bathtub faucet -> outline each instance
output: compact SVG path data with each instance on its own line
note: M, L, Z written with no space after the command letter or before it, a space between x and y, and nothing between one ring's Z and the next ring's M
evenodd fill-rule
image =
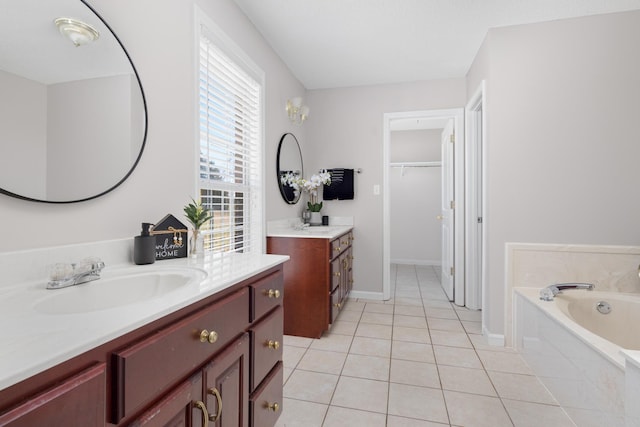
M585 289L590 291L594 289L594 285L589 283L561 283L548 286L540 291L540 299L546 301L553 301L554 297L558 294L567 289Z

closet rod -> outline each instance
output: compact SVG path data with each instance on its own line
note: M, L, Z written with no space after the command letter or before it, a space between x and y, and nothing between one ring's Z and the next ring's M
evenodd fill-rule
M442 162L438 161L435 161L431 162L394 162L390 163L390 166L395 168L400 167L400 168L409 167L440 167L442 166Z

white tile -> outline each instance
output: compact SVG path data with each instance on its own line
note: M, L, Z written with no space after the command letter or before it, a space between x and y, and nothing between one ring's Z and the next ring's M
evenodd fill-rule
M438 373L438 369L435 364L411 361L395 359L391 359L390 381L396 383L425 387L440 388L440 379Z
M458 426L489 427L514 427L499 398L472 394L463 393L445 390L444 394L451 424Z
M342 372L343 376L357 377L384 381L388 381L389 375L390 359L388 358L378 357L365 355L349 354L344 365Z
M345 353L309 349L305 354L297 365L297 369L300 369L310 371L327 373L336 375L340 375L346 359L347 354Z
M318 350L333 351L347 353L351 344L353 337L346 335L334 334L324 335L321 339L314 340L310 347L310 348Z
M389 385L389 405L388 414L431 421L444 423L448 423L448 418L442 391L438 389L391 383Z
M425 309L427 318L434 318L449 319L458 320L458 315L457 317L456 311L451 308L439 308L429 307Z
M336 320L338 321L342 321L357 322L359 321L362 314L362 312L358 311L351 310L351 311L342 309L344 310L341 310Z
M347 408L342 408L334 405L330 406L326 416L325 421L322 427L386 427L386 414L370 412Z
M292 346L306 348L310 346L313 341L312 338L301 337L289 335L284 335L283 342L285 346Z
M393 340L414 342L423 343L431 343L431 342L428 330L423 328L415 328L399 326L393 326Z
M408 360L428 363L435 363L435 360L432 347L430 344L426 344L400 341L392 341L392 349L391 358L396 359Z
M283 393L284 397L300 400L326 404L330 402L339 378L338 376L329 374L306 371L296 369L290 376L284 387Z
M278 427L322 427L324 419L328 406L323 404L284 398L282 403L283 408L282 412L275 426Z
M353 340L350 350L350 354L358 354L382 357L390 357L391 351L391 340L356 336Z
M567 427L575 427L574 423L561 407L534 403L503 399L504 404L516 427L536 427L540 426Z
M306 348L298 347L294 347L285 345L283 348L283 366L290 368L295 368L304 354L307 350Z
M337 320L331 325L330 332L333 334L348 335L353 336L359 323L355 322L345 321L341 320Z
M388 386L388 382L365 379L341 376L334 393L331 403L333 405L372 412L385 413L387 408Z
M498 396L486 372L482 369L477 369L455 366L438 365L438 369L443 389L447 390L478 394L496 397Z
M391 339L392 333L392 326L388 325L383 325L363 323L359 323L358 327L355 334L356 336L374 338L387 339Z
M437 345L449 346L458 347L469 348L473 348L472 342L470 340L467 334L463 332L457 332L443 331L431 330L430 335L432 344Z
M359 322L364 323L368 323L384 325L393 325L393 314L388 313L384 313L370 312L364 311Z
M400 305L396 304L395 307L394 314L399 315L425 317L425 310L422 306L408 305Z
M415 419L396 416L392 415L387 415L387 427L448 427L450 424L445 424L432 422L428 421Z
M499 352L483 350L477 350L477 353L481 360L486 370L491 371L497 371L532 375L533 373L522 357L516 353Z
M510 373L506 372L488 371L488 374L496 389L500 397L509 399L554 405L558 405L555 399L546 388L538 378L532 375L526 375Z
M435 355L435 359L438 364L453 366L467 367L469 368L482 369L483 367L474 349L455 347L440 346L434 345L433 348Z
M393 314L394 308L392 305L378 304L367 304L364 309L365 314L366 313L374 313Z
M395 314L393 320L393 325L398 326L418 328L427 329L427 321L425 317L409 316Z
M464 328L459 320L445 319L433 318L429 318L428 323L430 330L440 330L456 332L464 332Z

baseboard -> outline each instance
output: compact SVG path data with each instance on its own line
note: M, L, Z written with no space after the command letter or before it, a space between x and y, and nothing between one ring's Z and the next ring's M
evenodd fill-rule
M349 298L354 299L362 299L382 301L383 299L383 294L380 292L354 291L353 289L349 294Z
M430 260L410 259L391 259L391 264L410 265L434 266L441 266L442 264L441 260Z
M496 334L490 333L483 325L483 335L487 338L487 342L489 346L504 347L505 345L505 338L504 334Z

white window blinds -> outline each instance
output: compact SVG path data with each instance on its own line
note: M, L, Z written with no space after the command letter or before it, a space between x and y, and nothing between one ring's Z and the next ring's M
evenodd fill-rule
M257 252L262 250L262 178L261 103L262 89L261 84L212 42L203 27L200 38L199 59L199 177L200 195L203 205L213 212L213 220L203 229L205 238L205 250L217 252Z

